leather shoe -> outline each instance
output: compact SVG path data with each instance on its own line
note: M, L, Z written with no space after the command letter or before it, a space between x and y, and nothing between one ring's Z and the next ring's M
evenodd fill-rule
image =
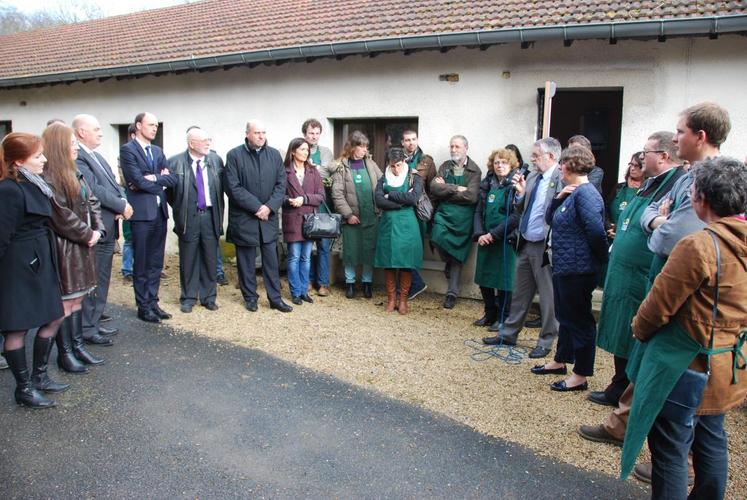
M495 322L488 326L487 330L490 332L500 332L502 328L503 329L504 325L503 321L499 319L495 321Z
M202 304L204 305L202 306L211 311L215 311L219 309L219 306L214 302L210 302L212 303Z
M330 291L329 287L325 286L320 286L317 292L317 295L324 297L325 297L330 295Z
M564 366L560 368L555 368L551 369L545 368L544 364L540 365L536 365L529 370L533 373L537 375L554 374L558 374L563 375L567 374L567 368Z
M309 303L313 303L313 299L310 297L308 293L300 296L301 300Z
M123 279L125 282L132 283L133 281L133 275L123 275Z
M217 284L221 286L224 286L229 284L229 282L224 275L217 277Z
M499 335L488 337L483 337L482 342L487 345L500 345L515 346L516 342L513 340L505 338Z
M533 320L525 321L524 327L528 328L541 328L542 326L542 321L541 317L539 317Z
M546 357L551 351L550 349L539 346L537 346L529 353L528 357L534 359Z
M551 390L562 392L583 391L588 389L588 382L586 382L570 387L567 386L565 380L561 380L551 383L550 386Z
M637 479L643 482L650 484L652 475L652 462L644 462L646 463L636 464L633 470L633 476ZM693 468L691 463L688 466L688 486L693 486L695 477Z
M191 313L193 309L193 305L191 304L181 304L180 307L180 311L183 313Z
M587 400L597 404L605 406L617 407L618 405L617 403L607 398L607 397L604 391L593 391L587 396Z
M162 309L157 304L153 306L153 312L161 319L171 319L172 315Z
M606 431L603 424L597 425L580 425L577 429L578 434L583 438L595 442L599 442L612 444L618 446L623 446L623 440L616 438Z
M98 330L98 333L103 336L111 336L115 335L120 331L116 328L108 328L100 326Z
M107 322L112 320L112 317L108 315L104 314L101 314L99 322L102 323Z
M153 323L160 323L161 321L160 317L150 310L138 310L137 316L140 320Z
M368 282L363 282L363 294L365 298L372 298L373 293L372 292L372 283Z
M88 337L84 337L83 339L85 343L95 345L110 346L114 344L112 340L97 333L96 333Z
M294 309L289 305L287 304L282 301L275 303L270 303L270 308L284 313L288 313L292 311Z
M491 325L495 320L494 321L494 316L490 316L490 315L486 313L479 319L474 321L472 325L479 327L487 327Z
M293 296L291 300L293 304L298 305L302 305L303 303L302 298L299 296Z
M248 311L252 312L256 312L258 309L257 301L255 300L250 300L245 303L245 307Z
M346 290L345 294L346 298L350 299L354 298L355 294L355 284L353 283L346 283Z
M453 309L456 303L456 296L451 294L447 294L444 300L443 304L443 308L446 309Z

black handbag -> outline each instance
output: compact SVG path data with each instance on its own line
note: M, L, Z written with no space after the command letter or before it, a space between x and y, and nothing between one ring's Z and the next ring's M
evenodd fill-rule
M416 215L419 220L426 222L430 221L433 215L434 210L433 205L429 197L426 192L424 186L422 193L416 204ZM412 175L418 175L410 173L410 182L409 184L411 188L413 184Z
M339 237L341 233L342 217L340 214L330 213L316 213L304 214L303 219L302 234L305 239L309 240L332 239ZM328 212L331 212L325 201L321 201Z

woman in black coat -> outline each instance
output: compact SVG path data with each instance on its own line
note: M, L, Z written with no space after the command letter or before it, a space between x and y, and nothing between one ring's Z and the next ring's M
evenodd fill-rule
M54 401L46 398L40 391L52 393L66 390L69 386L51 381L46 370L54 336L63 320L63 309L54 256L55 248L54 236L50 229L52 210L50 199L53 195L48 185L39 177L46 161L41 138L30 134L11 133L2 142L3 153L0 162L0 197L3 201L3 207L0 211L0 273L4 283L0 290L0 328L5 338L4 355L16 380L15 399L18 404L34 408L54 407ZM33 346L33 373L29 374L24 347L26 333L32 328L39 328Z

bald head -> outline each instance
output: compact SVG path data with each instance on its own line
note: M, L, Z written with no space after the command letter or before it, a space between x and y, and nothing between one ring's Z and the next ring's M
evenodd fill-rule
M247 121L246 133L246 137L250 145L255 148L262 148L266 143L266 127L261 121L254 119Z
M201 158L207 155L210 151L211 138L209 136L205 131L197 127L192 127L187 133L187 142L189 151L191 155L197 158Z
M135 119L136 132L136 136L143 141L149 143L155 139L158 129L158 119L154 114L147 112L142 112L137 115Z
M72 127L79 142L92 150L101 145L103 134L101 127L98 121L94 116L86 114L80 114L75 116L72 123Z

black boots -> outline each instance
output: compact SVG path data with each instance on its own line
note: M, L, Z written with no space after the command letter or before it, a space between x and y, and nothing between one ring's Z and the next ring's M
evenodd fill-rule
M33 359L32 382L35 389L40 390L46 393L59 393L69 389L69 384L56 383L50 378L47 371L48 365L48 361L53 342L52 338L42 338L36 335L34 340L33 349Z
M54 407L56 402L48 399L36 389L32 386L26 361L25 349L23 347L10 351L5 351L4 355L13 374L16 381L17 386L14 394L17 404L36 409Z
M363 293L364 297L369 299L372 298L373 292L372 283L370 282L364 282L362 283L363 287Z
M346 290L345 294L346 298L350 299L354 298L355 294L355 283L346 283Z
M88 368L78 360L74 353L73 346L73 320L71 315L64 319L55 338L58 350L57 362L60 369L72 373L88 373ZM80 343L82 346L82 338L80 338Z
M73 351L76 358L85 364L90 365L98 365L104 363L104 359L98 358L84 348L84 343L82 321L82 312L79 310L71 314L70 318L72 322L72 335ZM111 343L110 339L104 339L107 340Z

